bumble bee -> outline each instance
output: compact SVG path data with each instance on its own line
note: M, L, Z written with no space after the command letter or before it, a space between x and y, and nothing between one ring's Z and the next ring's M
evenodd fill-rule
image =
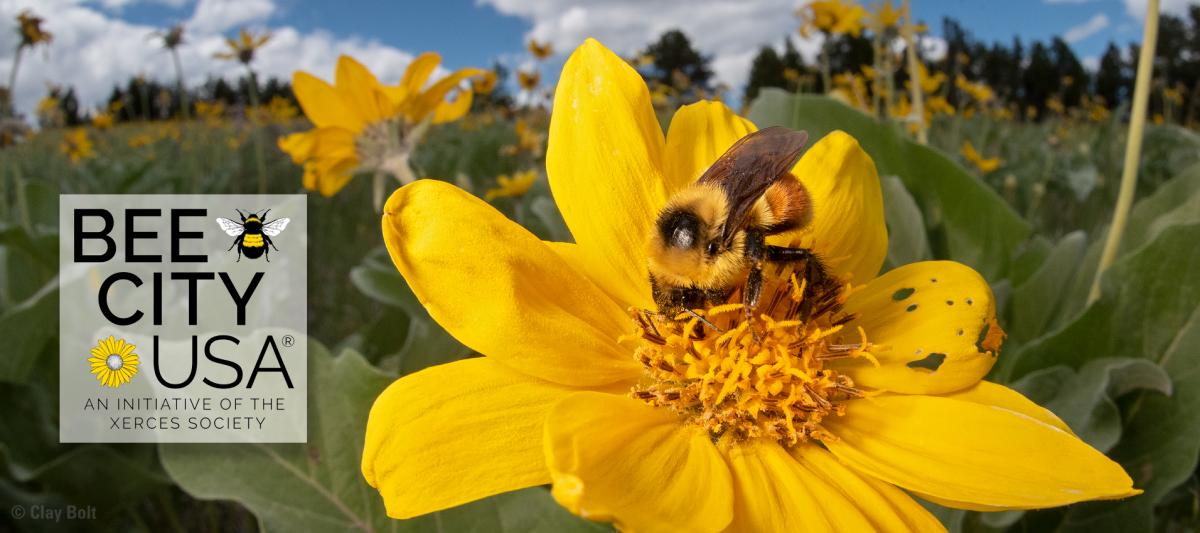
M236 209L241 219L241 223L225 218L217 218L216 222L226 234L235 238L234 242L227 251L233 250L236 246L238 253L238 263L243 255L250 259L255 259L263 255L269 263L269 247L274 247L278 251L271 238L280 234L291 220L287 218L281 218L269 222L265 222L269 209L259 215L253 212L247 215Z
M726 301L738 284L744 281L743 300L747 314L757 303L763 285L763 262L782 264L805 264L805 274L811 283L824 283L829 279L822 264L810 249L767 245L765 237L806 227L812 220L811 198L803 184L790 173L807 140L807 134L780 127L770 127L745 136L728 149L694 184L674 194L659 213L648 246L649 270L654 300L662 313L671 315Z

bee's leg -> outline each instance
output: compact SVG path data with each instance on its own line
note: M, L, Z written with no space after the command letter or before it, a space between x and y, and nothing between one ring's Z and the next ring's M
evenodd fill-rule
M242 235L238 235L240 236L235 237L234 241L231 246L226 250L230 251L240 243L242 239Z
M273 248L277 251L279 251L279 250L274 244L270 237L264 234L263 237L266 244Z
M805 262L805 277L813 284L827 284L831 279L823 264L811 249L803 248L792 248L776 246L766 246L766 259L772 262L787 264Z

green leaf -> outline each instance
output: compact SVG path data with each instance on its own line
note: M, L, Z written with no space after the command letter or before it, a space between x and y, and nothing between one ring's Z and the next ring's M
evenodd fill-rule
M1045 332L1059 307L1064 293L1073 280L1087 243L1085 233L1078 231L1065 236L1053 248L1037 270L1014 289L1007 309L1009 318L1007 331L1014 341L1021 342L1032 339Z
M988 279L999 279L1007 272L1011 251L1030 234L1030 227L988 186L970 175L963 167L936 150L912 141L891 123L882 123L835 100L820 96L796 95L777 89L765 89L752 105L749 116L759 127L778 125L807 130L813 138L819 138L834 130L843 130L856 138L875 163L880 175L897 175L925 214L927 224L935 233L931 242L934 257L958 260L976 269Z
M1077 372L1066 366L1056 366L1029 373L1013 384L1012 387L1059 416L1083 440L1100 451L1107 452L1116 445L1122 433L1121 418L1116 399L1136 390L1151 390L1167 395L1172 394L1172 382L1163 368L1146 359L1114 358L1103 358L1088 362Z
M1030 344L1016 355L1013 376L1021 377L1048 365L1062 364L1082 370L1092 360L1109 357L1140 358L1157 365L1173 380L1173 396L1141 392L1123 412L1124 431L1109 455L1122 464L1144 495L1120 501L1094 503L1072 507L1066 514L1066 529L1098 531L1150 531L1154 505L1168 492L1193 474L1200 451L1200 246L1200 224L1169 226L1150 244L1116 262L1102 280L1102 297L1071 323L1056 332Z
M46 346L58 335L58 283L56 279L44 285L33 296L5 311L0 317L0 338L5 339L6 344L4 354L0 359L0 382L25 382L38 357L43 353Z
M420 533L472 531L501 532L534 531L554 532L595 531L597 526L574 517L553 502L545 488L533 488L497 496L403 522L386 517L381 497L363 478L360 469L367 415L373 401L394 378L376 369L355 352L345 352L335 358L314 341L309 346L309 435L307 444L241 444L216 445L160 444L162 462L167 472L183 489L197 498L237 500L257 516L266 531L307 531L388 530Z
M894 176L884 176L881 180L885 211L885 216L888 233L888 252L885 268L889 269L915 262L929 259L931 255L924 219L919 207L900 179Z

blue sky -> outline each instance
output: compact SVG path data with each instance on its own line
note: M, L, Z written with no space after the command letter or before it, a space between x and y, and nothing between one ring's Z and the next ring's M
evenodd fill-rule
M353 54L386 81L395 81L412 55L429 49L442 53L446 67L485 66L498 59L515 68L531 66L522 44L529 35L551 42L560 54L543 66L545 78L553 80L566 53L586 36L594 36L619 53L630 54L667 28L682 27L703 51L713 56L717 76L735 88L743 84L750 60L763 43L780 47L796 26L790 11L804 0L695 0L687 3L662 0L467 0L426 1L340 0L331 3L312 0L0 0L0 17L10 20L20 9L31 8L48 19L47 26L57 37L53 45L24 61L17 91L19 108L29 109L50 83L75 86L86 103L107 93L112 82L138 73L170 79L168 57L148 44L146 34L181 21L188 24L188 43L183 50L190 83L198 83L208 76L238 76L237 66L216 62L211 55L222 46L221 37L243 26L274 31L276 38L261 52L258 67L264 74L287 77L298 68L329 78L338 53ZM1097 58L1110 39L1124 45L1141 37L1141 20L1130 13L1140 12L1146 0L912 0L916 19L930 24L932 36L940 36L943 16L957 18L977 39L1010 41L1016 35L1027 41L1067 35L1080 58ZM0 31L0 71L6 72L12 59L13 35ZM1163 0L1164 11L1182 12L1191 0ZM816 42L797 42L803 53L815 54Z

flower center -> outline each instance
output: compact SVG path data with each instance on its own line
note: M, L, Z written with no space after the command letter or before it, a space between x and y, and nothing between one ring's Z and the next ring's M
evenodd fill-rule
M635 358L644 365L646 378L633 389L632 396L653 406L673 409L687 422L707 429L714 441L724 438L739 440L769 437L788 447L811 439L828 440L834 438L820 426L824 417L844 414L844 401L864 396L848 376L825 366L830 360L860 357L875 361L864 332L859 327L860 343L836 344L830 340L854 318L841 310L847 294L846 288L835 283L812 286L792 275L789 279L765 280L759 305L749 314L743 306L740 291L734 291L728 302L692 311L711 323L711 327L687 311L671 318L639 310L632 311L640 344L635 351Z
M409 141L405 122L401 117L383 120L366 125L355 139L355 147L361 169L373 171L383 171L398 176L397 171L401 165L407 171Z
M111 370L115 371L120 369L123 367L124 361L122 357L117 354L110 354L106 359L106 366Z

